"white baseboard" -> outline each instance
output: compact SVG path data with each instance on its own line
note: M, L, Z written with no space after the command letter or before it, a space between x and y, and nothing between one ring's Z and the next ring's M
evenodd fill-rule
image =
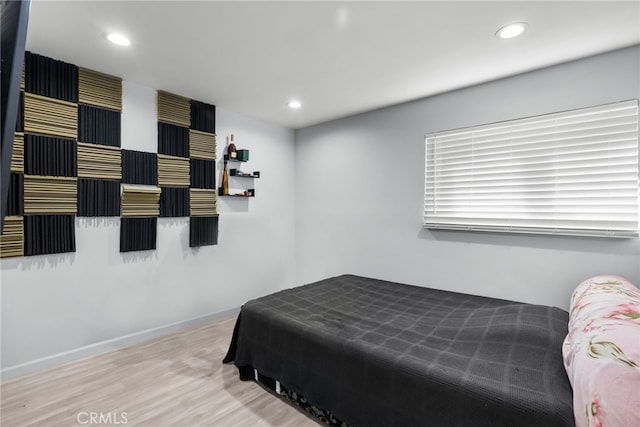
M81 359L116 350L151 339L182 331L208 322L239 313L240 309L236 308L210 314L195 318L189 319L171 324L134 333L104 341L75 349L5 368L0 371L0 380L5 381L20 377L28 374L52 368Z

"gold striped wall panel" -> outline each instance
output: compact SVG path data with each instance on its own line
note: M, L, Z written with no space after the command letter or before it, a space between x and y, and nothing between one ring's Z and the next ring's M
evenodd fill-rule
M216 206L217 199L215 190L211 189L200 189L190 188L190 216L211 216L217 214L217 204Z
M216 160L216 135L214 134L191 129L189 132L189 141L190 157L195 158L211 160Z
M10 168L11 172L15 172L20 173L24 172L24 133L15 132L14 137L11 164Z
M150 188L128 187L124 187L122 195L122 217L150 217L159 216L159 202L161 190L160 188Z
M25 90L25 65L23 61L23 66L22 68L20 86L20 90L23 91Z
M158 91L157 97L158 113L158 121L175 124L186 127L190 127L191 117L191 107L189 99L163 91Z
M83 68L79 68L79 75L78 98L79 103L94 105L118 111L122 111L122 79L117 77L112 76Z
M188 158L184 158L158 154L158 184L162 186L190 186L190 162Z
M78 177L83 178L112 179L121 179L121 151L119 147L115 147L77 142L77 169Z
M29 93L24 93L24 131L30 133L45 134L73 138L77 138L77 105L73 103Z
M24 226L23 217L19 216L7 216L5 219L3 232L0 236L0 258L16 257L20 257L24 255Z
M76 214L77 210L77 178L73 177L58 177L46 176L24 175L24 214Z

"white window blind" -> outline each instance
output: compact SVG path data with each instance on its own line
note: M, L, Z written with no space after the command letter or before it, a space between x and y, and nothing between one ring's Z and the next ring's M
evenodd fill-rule
M639 219L638 208L638 100L611 104L432 134L425 137L426 151L424 223L426 228L432 228L594 236L629 237L638 236Z

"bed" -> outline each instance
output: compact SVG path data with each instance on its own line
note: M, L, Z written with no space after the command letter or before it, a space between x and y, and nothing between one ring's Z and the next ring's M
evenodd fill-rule
M509 426L574 426L572 391L563 365L562 344L567 333L568 313L561 309L419 287L351 275L344 275L279 292L247 302L239 314L225 363L235 362L242 380L253 380L258 376L274 380L278 386L328 412L346 424L357 426Z

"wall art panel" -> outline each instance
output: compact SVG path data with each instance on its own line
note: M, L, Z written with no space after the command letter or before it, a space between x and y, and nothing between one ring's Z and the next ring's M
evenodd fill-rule
M3 230L0 236L0 258L19 257L24 255L24 228L23 217L19 216L6 216L4 222Z
M189 243L190 247L195 247L217 245L218 241L218 216L200 217L194 217L190 218L190 226Z
M157 185L158 181L157 168L157 155L154 153L150 153L128 150L121 150L122 172L122 183L132 184Z
M121 78L101 73L81 67L79 70L79 77L78 102L84 104L88 104L122 112L122 80Z
M161 187L160 206L160 217L188 217L190 210L190 189L185 187Z
M120 235L120 252L138 251L145 250L156 250L157 224L157 217L150 217L148 218L121 218Z
M28 256L46 254L51 254L71 252L75 252L76 247L75 240L75 216L71 215L30 215L24 217L24 254Z
M75 140L37 135L26 134L24 144L24 168L25 174L32 175L60 176L73 177L77 176L77 152Z
M121 201L120 182L113 180L89 179L78 179L78 208L77 215L82 217L115 216L120 216L121 212Z
M158 153L167 155L183 157L189 157L189 129L185 127L162 122L158 122Z

